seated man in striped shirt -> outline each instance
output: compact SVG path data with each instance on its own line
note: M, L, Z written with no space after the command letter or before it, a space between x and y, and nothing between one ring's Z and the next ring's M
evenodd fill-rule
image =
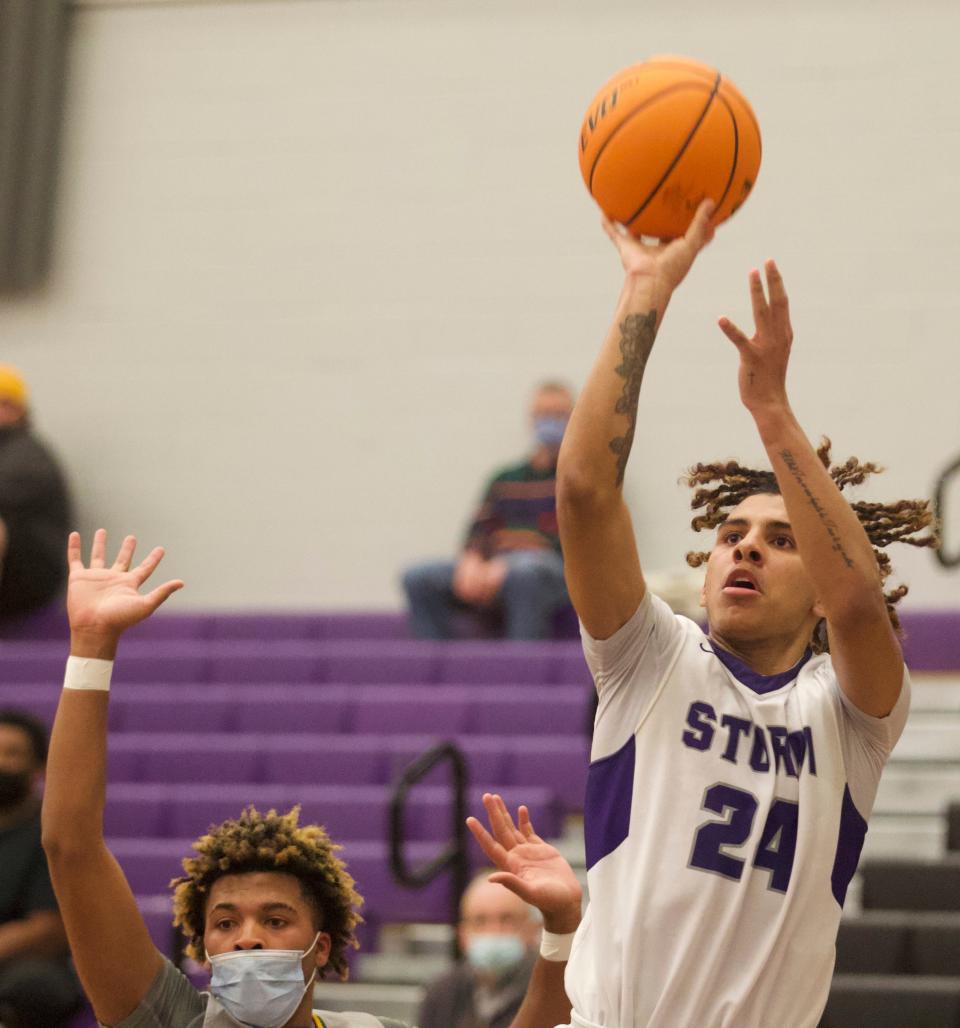
M403 584L410 606L412 631L420 638L452 638L455 611L503 612L504 634L511 639L550 638L554 612L569 602L565 585L556 514L555 487L556 463L563 434L575 400L568 386L553 381L541 383L534 391L531 406L533 449L527 459L499 470L491 479L467 535L464 547L456 560L433 561L411 567L404 573Z

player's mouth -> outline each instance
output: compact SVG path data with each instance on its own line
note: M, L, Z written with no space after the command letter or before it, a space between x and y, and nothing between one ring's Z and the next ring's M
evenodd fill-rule
M726 595L734 597L760 595L762 591L756 578L752 572L741 569L736 569L727 576L722 591Z

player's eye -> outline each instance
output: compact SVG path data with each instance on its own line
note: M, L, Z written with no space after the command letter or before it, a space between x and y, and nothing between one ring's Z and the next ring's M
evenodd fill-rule
M723 541L727 543L736 543L740 541L742 537L740 533L735 531L731 531L723 536Z
M230 929L235 923L229 919L222 919L217 921L216 921L214 926L217 930L226 931Z
M794 543L791 537L784 535L779 535L774 538L774 545L778 548L793 548Z
M280 929L286 926L287 922L283 918L277 917L272 917L267 920L267 925L273 929Z

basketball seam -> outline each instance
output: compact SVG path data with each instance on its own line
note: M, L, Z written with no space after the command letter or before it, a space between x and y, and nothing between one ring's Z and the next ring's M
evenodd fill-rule
M736 116L730 104L722 94L718 94L719 100L727 110L733 126L734 140L733 158L730 173L725 187L721 196L716 204L716 210L720 209L725 201L735 177L739 158L739 129Z
M601 146L594 158L590 171L588 182L588 189L592 194L593 181L597 165L601 157L608 146L628 121L651 104L666 96L690 88L699 89L705 84L701 83L682 82L665 88L652 96L648 97L623 117ZM699 120L694 130L699 124Z
M673 159L661 178L638 209L623 223L629 228L630 224L642 213L657 194L676 166L688 147L706 116L718 92L722 76L718 73L715 79L712 90L704 108L689 134L683 145Z

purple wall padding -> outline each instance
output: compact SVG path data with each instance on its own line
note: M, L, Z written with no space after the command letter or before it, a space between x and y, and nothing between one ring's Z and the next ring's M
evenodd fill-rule
M939 610L935 611L905 611L899 616L904 630L903 648L907 665L914 671L960 671L960 610ZM958 592L960 592L960 578L958 578Z

